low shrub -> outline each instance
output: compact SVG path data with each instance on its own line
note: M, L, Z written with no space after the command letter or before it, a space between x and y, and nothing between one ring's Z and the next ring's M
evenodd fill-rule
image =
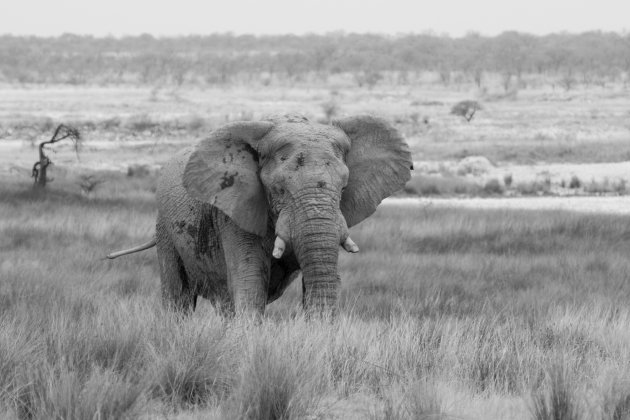
M112 117L106 119L102 121L98 124L102 129L107 130L112 130L117 129L121 126L122 122L120 118L118 117Z
M459 102L452 107L450 113L457 116L461 116L465 118L469 122L471 121L477 111L483 109L481 105L477 101L471 100L466 100Z
M206 129L207 125L207 123L205 119L199 116L195 115L192 115L186 122L185 128L186 128L190 131L200 131Z
M615 181L611 181L607 178L602 179L604 180L599 181L593 180L589 183L584 185L584 192L591 194L610 194L615 193L621 195L627 194L627 181L621 178Z
M463 177L451 176L437 176L419 175L412 178L406 185L404 190L407 194L423 196L454 195L478 195L482 189L479 185Z
M570 180L568 187L571 189L576 189L581 188L582 184L581 180L575 175L573 175Z
M140 132L156 128L159 124L155 121L147 114L136 114L138 115L133 115L128 118L125 124L126 128L127 128L133 131L140 131Z
M551 184L545 181L536 180L529 182L521 182L516 185L516 190L522 195L545 195L550 193Z
M491 195L501 195L503 194L505 190L502 184L496 179L489 179L484 185L482 190L484 194Z

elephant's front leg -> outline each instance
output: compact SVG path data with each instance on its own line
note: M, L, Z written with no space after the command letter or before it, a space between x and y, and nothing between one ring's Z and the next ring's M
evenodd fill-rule
M264 245L264 240L256 235L244 232L230 222L229 226L225 226L221 235L226 263L228 286L233 300L236 313L250 313L263 314L266 305L270 268L270 252Z

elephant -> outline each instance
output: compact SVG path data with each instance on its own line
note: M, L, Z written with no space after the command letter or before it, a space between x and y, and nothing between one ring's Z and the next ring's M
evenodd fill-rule
M156 246L159 263L162 299L165 305L181 311L194 310L199 295L231 313L252 312L262 314L266 305L279 298L301 271L302 275L302 304L307 312L335 312L340 285L338 269L339 245L352 254L360 249L349 236L349 229L372 214L382 200L403 187L410 178L412 163L409 147L401 135L384 119L368 115L353 116L335 120L328 124L313 122L301 115L288 114L255 121L233 122L219 128L193 147L186 148L175 155L162 167L156 191L158 210L155 239L138 247L110 254L111 258Z

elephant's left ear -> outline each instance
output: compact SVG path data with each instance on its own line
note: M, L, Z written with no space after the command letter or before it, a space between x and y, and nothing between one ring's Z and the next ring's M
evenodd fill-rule
M346 164L349 170L349 177L347 186L342 196L340 206L343 214L349 227L357 224L372 214L383 199L403 188L405 184L410 178L410 171L412 167L412 160L408 145L396 129L383 119L370 116L355 116L334 121L333 125L344 131L351 141L351 147L346 157Z
M266 234L268 213L266 197L258 175L258 159L256 151L258 141L268 133L274 125L269 122L235 122L222 127L211 133L210 137L200 142L188 160L183 175L183 184L186 190L193 198L212 205L220 210L234 221L242 230L262 236Z

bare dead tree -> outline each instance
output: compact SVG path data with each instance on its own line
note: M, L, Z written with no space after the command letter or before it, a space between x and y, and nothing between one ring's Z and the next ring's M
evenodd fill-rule
M47 167L53 163L44 151L44 147L48 145L53 144L65 139L73 140L75 152L78 156L81 138L79 131L77 129L67 125L59 124L50 140L39 143L39 160L33 165L32 172L32 176L34 179L34 188L41 189L45 188L47 182L52 180L47 177Z

